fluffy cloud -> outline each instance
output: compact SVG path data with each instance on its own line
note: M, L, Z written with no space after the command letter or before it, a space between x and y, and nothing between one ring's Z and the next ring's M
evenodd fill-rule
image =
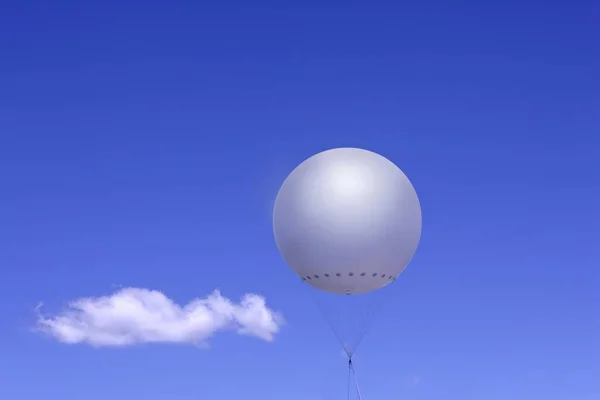
M235 303L221 295L220 291L215 291L205 298L195 299L184 306L180 306L160 292L141 288L124 288L108 296L80 298L69 303L66 309L54 316L44 316L38 312L37 328L61 342L69 344L86 343L97 347L106 346L118 347L146 343L186 343L198 345L205 344L207 339L219 331L233 330L240 334L256 337L266 341L272 341L283 323L282 317L266 306L265 298L255 294L245 294L239 303Z

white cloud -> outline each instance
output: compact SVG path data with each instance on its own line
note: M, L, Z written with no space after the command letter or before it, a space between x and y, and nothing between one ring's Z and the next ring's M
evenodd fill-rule
M119 347L145 343L186 343L198 345L204 345L207 339L219 331L233 330L240 334L256 337L266 341L272 341L283 323L282 317L266 306L265 298L255 294L245 294L237 304L222 296L218 290L203 299L195 299L184 306L180 306L160 292L141 288L123 288L108 296L80 298L70 302L65 310L53 316L44 316L38 313L37 328L60 342L70 344L85 343L99 347Z

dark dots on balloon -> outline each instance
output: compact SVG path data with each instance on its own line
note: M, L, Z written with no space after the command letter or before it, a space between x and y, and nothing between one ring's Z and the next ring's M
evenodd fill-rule
M354 274L355 273L351 272L350 271L349 276L354 276Z
M324 276L328 278L329 277L331 276L327 273L325 273Z
M338 277L341 277L341 273L336 273L337 278Z
M360 276L364 276L367 274L364 272L360 274Z
M372 277L376 277L377 275L377 273L373 273L372 276Z

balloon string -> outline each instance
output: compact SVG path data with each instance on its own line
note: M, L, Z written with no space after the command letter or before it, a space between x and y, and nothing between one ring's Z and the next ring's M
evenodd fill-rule
M377 312L381 307L384 300L384 296L380 296L377 302L370 307L367 317L363 323L360 330L360 334L354 346L354 350L351 353L353 354L359 346L366 335L376 316L377 316Z
M351 376L352 370L351 363L349 360L348 370L347 389L347 400L350 400L350 394L351 380Z
M361 325L360 330L360 334L353 347L345 344L340 335L334 327L332 322L316 297L311 296L317 307L323 316L328 325L343 349L348 358L348 369L347 396L347 400L350 400L350 391L351 381L353 380L357 395L358 400L362 400L362 397L352 360L353 355L367 332L378 311L385 298L382 297L370 308L366 320ZM309 286L307 282L303 282Z
M334 326L328 314L320 303L316 298L316 296L311 296L313 301L314 302L332 331L348 358L351 359L364 338L377 314L377 312L381 307L381 306L384 301L384 296L382 296L373 304L371 306L364 321L360 324L360 328L358 331L358 335L352 343L345 343L338 331ZM305 285L310 286L307 282L303 281ZM313 289L311 286L309 290Z
M351 371L354 382L357 394L358 400L362 400L362 396L359 387L355 372L352 361L351 357L349 360L349 374ZM349 400L349 392L348 394L348 400ZM349 391L349 386L348 388L348 393Z
M344 341L338 332L334 327L327 314L321 305L316 299L315 297L311 296L312 299L321 313L324 319L327 323L338 341L349 359L352 357L353 353L344 343ZM309 286L306 282L302 282ZM310 286L309 290L313 288Z

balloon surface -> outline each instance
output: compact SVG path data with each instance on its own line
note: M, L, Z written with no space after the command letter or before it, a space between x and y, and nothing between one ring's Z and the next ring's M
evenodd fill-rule
M406 267L416 251L421 235L421 209L417 195L411 183L404 173L393 163L379 154L358 148L338 148L319 153L307 159L291 172L282 185L276 198L273 215L273 226L276 244L286 263L308 284L318 289L335 294L361 294L380 289L394 280Z

